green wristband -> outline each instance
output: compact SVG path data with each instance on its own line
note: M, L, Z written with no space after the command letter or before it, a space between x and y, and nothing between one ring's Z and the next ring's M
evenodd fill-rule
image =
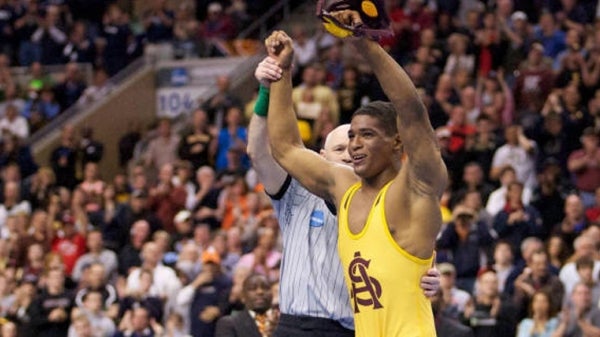
M262 117L266 117L268 112L269 100L269 88L266 87L262 85L259 85L259 90L257 100L255 104L254 109L255 114Z

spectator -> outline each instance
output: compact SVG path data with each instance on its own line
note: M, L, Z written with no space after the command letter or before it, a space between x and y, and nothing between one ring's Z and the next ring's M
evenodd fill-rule
M24 117L19 115L16 106L12 105L8 105L5 110L4 115L0 120L0 130L2 133L2 137L7 136L13 135L18 137L19 139L24 140L29 137L29 127L27 121Z
M120 249L124 246L127 239L130 234L130 230L135 222L142 219L148 223L150 232L153 232L163 227L160 220L149 208L148 192L142 189L135 189L132 193L128 203L122 204L116 208L114 217L103 228L103 234L109 248L114 249Z
M485 181L485 175L483 171L482 167L479 163L475 162L470 162L464 166L461 184L457 186L457 190L456 194L460 197L464 196L468 191L473 190L477 190L481 196L481 200L484 205L487 201L494 188L492 185Z
M135 267L139 267L141 264L141 251L144 244L149 240L150 234L150 225L147 221L142 219L134 222L131 226L129 242L122 247L118 255L118 271L120 276L126 277Z
M493 256L493 260L494 264L491 266L496 273L498 280L498 289L501 294L505 294L506 283L509 276L515 267L514 264L514 256L512 246L509 242L500 240L496 244L494 250Z
M208 114L202 109L196 109L192 114L192 119L191 128L182 135L178 150L178 154L180 159L186 160L192 163L194 171L198 170L201 166L210 165L214 160L216 150L217 142L210 129L210 125L208 123Z
M139 129L139 125L133 125L131 122L128 127L128 131L120 138L118 143L119 155L119 166L124 169L128 164L133 157L134 159L134 153L136 145L141 139L141 134Z
M199 337L214 336L217 319L226 314L225 309L228 305L228 294L231 289L231 280L221 272L220 259L213 249L207 249L202 255L203 270L194 281L182 289L177 295L177 306L185 309L189 308L189 315L191 323L191 332L193 337Z
M450 114L450 119L448 120L447 127L451 134L450 138L449 151L452 153L456 153L461 152L465 150L465 141L467 137L472 137L476 131L475 126L471 124L467 121L465 109L461 105L457 105L452 108Z
M463 206L457 206L453 211L453 221L449 223L438 238L436 246L441 252L446 254L451 262L456 266L456 285L460 288L468 292L472 292L477 274L481 267L480 261L495 239L489 228L485 223L478 221L473 210Z
M185 278L190 281L194 280L199 273L201 272L202 266L200 259L200 251L201 251L197 245L191 241L186 242L181 244L181 247L178 253L176 265L176 270L183 273Z
M181 284L174 271L169 267L164 266L161 262L163 255L156 243L152 242L148 242L143 245L141 252L141 258L142 262L140 267L133 270L128 274L127 281L127 288L131 291L137 291L140 287L140 277L141 270L146 269L152 271L153 275L153 284L149 291L149 294L159 297L165 302L176 294L181 288Z
M143 16L143 23L146 33L147 38L150 43L159 43L169 41L173 36L174 13L171 10L167 9L166 0L153 0L151 4L151 8L146 11Z
M146 308L151 318L157 321L162 321L164 304L162 299L155 295L151 295L150 292L154 279L153 273L151 270L143 269L139 273L139 288L134 290L130 289L121 299L119 305L119 313L118 317L123 317L125 313L139 307Z
M531 43L532 37L527 14L521 11L516 11L508 18L500 18L500 24L504 41L508 45L505 54L505 58L502 66L508 74L512 73L518 68L521 61L526 58L526 49ZM512 6L512 1L504 1L508 3Z
M216 326L215 336L220 337L238 337L252 335L264 335L271 336L277 322L271 310L272 297L270 284L267 278L263 275L254 274L247 277L243 284L242 298L245 305L245 309L233 315L220 318Z
M35 61L41 61L41 47L37 44L33 42L32 37L34 33L38 30L42 18L40 16L40 10L37 1L27 1L23 15L15 20L14 24L15 32L15 41L17 42L18 50L18 56L19 64L26 67L31 65Z
M233 227L242 225L252 214L251 203L252 193L246 183L244 177L238 176L233 179L233 180L222 192L219 198L219 206L218 211L221 216L221 228L227 230Z
M46 272L46 285L36 297L29 309L29 314L31 318L31 322L35 330L35 335L43 337L63 337L68 335L68 330L70 322L70 318L69 313L73 305L73 296L64 288L65 278L63 271L59 269L52 269Z
M75 175L77 158L77 152L75 148L73 129L72 125L67 125L62 128L60 139L60 145L53 150L50 161L56 177L56 184L63 187L72 188L76 185L76 179Z
M99 101L109 94L114 88L113 84L109 81L109 75L106 70L102 68L97 68L94 74L93 84L85 89L77 101L77 105L84 107Z
M54 89L57 100L63 111L75 104L86 88L86 84L81 77L79 66L75 63L68 63L65 68L64 80L55 86Z
M216 85L218 92L207 101L202 104L202 109L206 111L208 114L210 125L214 125L217 130L220 130L223 126L225 121L224 121L227 110L232 107L241 105L241 100L231 92L230 84L231 86L230 79L226 76L216 76Z
M36 281L29 279L30 280L22 279L15 290L15 300L9 310L7 317L17 323L18 336L33 336L35 332L33 322L31 321L32 305L35 303L34 298L37 294Z
M486 207L487 212L493 217L495 216L506 206L508 186L517 181L516 173L513 167L508 166L501 171L499 175L501 186L490 194ZM521 201L524 207L525 206L529 205L532 195L532 191L524 185L523 187Z
M220 222L218 219L218 214L219 200L222 189L219 185L216 179L214 169L208 166L203 166L196 171L196 181L198 185L198 189L195 195L195 202L193 208L194 214L193 218L199 222L205 222L209 224L212 229L216 229L220 227Z
M181 139L178 135L172 134L172 128L171 119L164 118L159 121L157 130L159 136L151 140L146 151L144 160L148 169L155 170L155 172L159 172L162 167L166 164L174 164L177 159L177 148Z
M564 266L560 270L559 277L565 288L565 293L570 294L577 283L581 281L581 277L577 271L577 266L576 261L583 259L589 259L593 260L593 270L592 275L597 275L600 271L600 261L596 261L597 257L595 248L597 243L590 235L580 235L575 241L573 246L574 248L574 254Z
M69 33L69 39L62 51L64 62L60 63L93 63L95 60L95 47L88 35L87 27L84 22L78 21L80 22L75 22Z
M95 337L92 333L92 327L90 321L87 316L83 314L78 314L80 315L75 316L71 324L69 334L73 330L73 335L77 337Z
M182 250L184 245L189 242L193 234L192 223L192 217L191 213L187 210L182 210L177 213L174 218L173 221L175 229L175 233L170 236L171 240L169 246L172 251L179 252Z
M234 38L237 32L235 24L229 14L225 13L220 2L213 2L208 5L207 15L206 19L202 23L200 29L201 36L209 40L217 40L215 43L223 42Z
M126 66L128 59L128 46L129 40L133 37L128 24L128 19L117 4L110 4L104 15L102 23L102 30L98 39L101 49L103 63L106 69L105 75L107 78L114 75ZM106 92L106 86L103 86L105 89Z
M565 125L564 131L567 137L567 141L566 146L569 153L576 149L580 149L579 136L583 135L583 131L591 124L592 120L585 106L582 102L582 98L580 93L580 89L576 83L571 83L561 90L561 108L560 113L564 121ZM573 76L576 77L580 75L578 74Z
M297 73L303 74L305 68L309 66L313 62L317 61L318 53L318 47L316 39L310 36L306 29L303 25L297 24L292 27L290 36L292 37L295 54L295 62L299 68Z
M185 204L184 208L188 210L192 209L195 203L196 186L193 180L193 171L192 165L189 161L179 160L175 166L175 175L172 180L173 185L176 187L180 187L184 189L186 193L186 197Z
M473 337L473 334L470 328L462 324L454 318L447 316L445 312L446 306L447 305L444 301L441 290L439 290L438 293L431 298L433 312L435 319L436 331L438 336L470 337Z
M476 132L465 140L465 151L466 161L470 161L478 163L484 172L484 176L486 180L490 171L494 154L500 143L499 137L497 134L498 127L492 118L484 114L480 114L475 123ZM485 198L486 202L490 194L481 193Z
M518 180L531 189L538 185L535 176L536 143L525 137L522 127L514 125L506 128L505 134L506 144L497 149L494 155L490 177L495 180L498 179L503 169L509 166L513 167L515 171Z
M566 250L565 244L561 237L557 235L551 235L547 240L547 244L546 251L548 252L551 268L555 268L559 270L563 267L568 257L569 259L567 248Z
M17 109L17 110L22 112L24 108L25 104L25 100L22 98L15 85L8 85L3 88L4 92L4 99L0 103L0 117L5 113L6 107L10 105L14 105ZM1 63L1 58L0 60ZM1 57L1 53L0 56Z
M72 215L66 214L61 221L62 227L60 232L54 238L52 242L52 251L60 255L63 260L65 268L65 275L70 277L77 260L85 253L86 247L85 237L86 233L84 228L86 224L75 223L75 219ZM79 231L77 227L81 228Z
M584 25L590 22L589 20L590 16L586 11L586 5L583 3L577 3L577 1L568 1L561 1L561 11L556 13L557 21L565 27L569 29L575 29L579 31L583 32L585 28Z
M39 166L35 162L29 147L21 144L25 143L18 137L14 135L8 135L3 138L2 151L0 154L0 167L6 167L12 164L16 164L19 170L20 176L28 178L36 172ZM27 191L23 191L22 195L28 195Z
M345 66L343 70L341 81L337 93L338 104L340 108L340 118L339 123L344 124L349 123L353 112L361 106L364 101L370 100L368 90L359 70L353 66Z
M67 42L67 36L64 30L60 25L60 10L58 6L54 5L46 6L45 16L40 20L40 24L35 32L31 36L31 41L38 45L41 50L40 60L35 59L45 65L56 64L60 64L62 60L62 51L64 46Z
M26 200L21 200L20 188L19 184L15 182L10 181L3 184L3 202L0 206L0 228L5 229L7 218L11 216L15 216L19 214L19 213L23 213L27 215L31 214L31 207L30 203Z
M80 312L88 317L90 323L95 335L102 337L112 337L116 329L115 324L112 319L108 317L103 309L104 305L103 297L100 291L91 290L82 296L82 306L73 310L75 313ZM73 328L69 328L69 336L75 336L74 326Z
M456 268L450 263L440 263L437 267L440 272L440 287L444 304L444 314L448 317L457 320L463 315L468 302L472 301L469 293L456 287L455 285L456 277Z
M72 277L73 281L78 281L81 279L84 269L88 268L95 263L101 263L104 272L103 279L111 281L116 274L118 263L116 254L112 251L104 248L102 234L98 229L87 233L86 241L86 245L88 252L77 259L76 263L73 270Z
M499 25L497 19L496 13L489 11L483 14L482 23L482 27L475 32L475 45L478 49L477 59L478 69L477 73L482 76L486 76L500 65L501 57L500 58L502 47Z
M535 39L540 41L544 48L544 56L556 58L560 52L566 48L565 39L565 34L557 25L553 14L549 12L544 12L540 17L539 22L539 26L535 28L534 37Z
M544 116L543 124L543 128L534 138L540 151L538 161L543 168L543 161L551 158L557 161L565 174L567 171L567 157L569 154L569 144L567 140L567 136L564 131L565 128L563 122L562 117L556 113L550 112ZM543 116L549 102L553 100L548 99L542 111Z
M183 59L195 57L199 55L199 44L197 40L197 34L200 28L199 22L195 19L192 6L188 3L181 3L177 8L173 30L174 37L175 59Z
M167 163L160 168L157 185L150 189L149 196L149 208L159 219L163 226L162 228L168 232L174 232L173 218L178 211L185 209L185 205L187 194L183 186L175 186L173 183L173 164Z
M538 211L534 207L523 205L522 199L523 189L523 185L518 182L514 182L508 185L507 192L507 199L504 208L494 217L493 226L499 238L509 241L514 248L519 247L524 239L531 236L541 237L545 237L549 231L544 228Z
M335 125L337 125L339 120L339 106L335 94L331 88L319 82L318 72L322 69L322 65L313 63L306 66L302 71L302 83L294 88L292 94L292 99L297 111L299 118L312 122L324 111L330 114Z
M102 206L102 198L106 185L104 181L99 178L99 169L97 164L93 162L88 162L84 167L84 179L77 187L83 194L85 211L89 213L94 212L98 212Z
M595 193L595 203L585 211L587 220L591 224L599 225L600 223L600 187L597 187Z
M556 312L552 310L551 303L551 294L542 291L538 291L533 296L530 305L528 318L523 319L518 326L517 337L523 337L542 336L546 337L553 336L553 334L558 327L559 321L556 316Z
M32 209L36 209L40 208L45 209L48 205L50 200L51 192L56 186L56 177L54 171L49 167L45 166L38 169L36 173L31 178L29 187L27 191L28 198L32 205Z
M509 126L513 123L515 116L515 104L512 90L507 81L505 74L502 69L497 72L490 72L484 80L478 80L477 97L477 102L481 111L481 115L486 115L493 123L496 127L501 126L505 127Z
M594 202L594 192L600 185L600 158L599 137L597 132L592 128L586 128L583 132L581 137L582 149L577 150L570 154L568 161L569 172L573 174L575 178L575 185L578 189L585 207L591 206Z
M559 325L555 335L562 336L582 337L589 333L597 333L600 329L600 312L596 306L591 303L591 292L588 286L582 283L579 283L575 285L570 297L573 306L565 308L561 316Z
M554 78L551 68L550 60L544 57L545 48L540 42L533 42L526 59L519 67L519 75L517 76L514 90L515 94L516 108L517 114L516 121L527 122L527 127L531 127L534 123L526 119L538 115L542 108L546 99L552 90Z
M38 92L30 92L30 96L26 102L22 111L21 115L28 119L31 133L34 133L45 126L50 121L60 114L61 108L56 100L54 91L49 87L44 87Z
M445 74L451 75L460 70L463 70L469 73L474 73L475 61L474 55L468 53L468 37L462 34L454 33L448 39L448 44L449 54L444 69Z
M513 300L516 307L518 320L525 317L528 303L530 303L536 291L541 290L545 291L553 295L551 299L551 309L557 311L561 307L564 294L564 288L561 282L557 276L550 273L547 254L543 251L538 251L532 254L527 266L518 278L514 281L515 292L513 296Z
M83 127L81 130L81 139L79 143L79 147L81 162L81 168L85 171L86 163L98 163L102 160L104 153L104 145L99 141L94 138L93 132L94 132L92 127Z
M511 336L515 336L516 316L515 311L510 299L506 297L502 297L498 290L498 279L496 273L492 270L484 270L478 275L475 295L472 301L468 303L465 309L464 317L472 328L476 337Z
M595 261L591 258L587 257L583 257L575 260L576 269L582 283L586 284L589 288L591 292L591 303L599 303L600 297L600 284L598 281L598 277L594 277L593 272Z
M112 337L126 337L130 336L143 337L155 337L161 336L164 329L154 320L152 320L148 309L143 307L138 307L125 313L119 325L118 330Z
M560 235L568 248L568 251L571 252L571 247L573 247L574 240L589 226L585 217L584 208L581 198L577 194L572 194L566 197L564 205L564 210L565 216L562 221L554 225L554 234Z
M245 153L245 149L247 145L247 130L243 123L243 117L241 109L235 105L227 109L226 118L227 125L220 130L218 138L215 167L217 171L228 169L230 159L227 155L231 150L240 154L241 154L241 164L244 171L246 171L249 167L249 159Z
M263 227L258 232L258 243L252 252L242 255L236 267L237 268L242 267L252 270L252 272L264 275L270 280L277 280L279 276L279 272L278 268L281 261L281 253L275 249L277 234L273 228Z

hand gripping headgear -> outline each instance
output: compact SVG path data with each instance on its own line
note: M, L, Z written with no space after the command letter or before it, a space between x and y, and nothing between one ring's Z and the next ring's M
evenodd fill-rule
M325 0L318 0L317 7L317 16L321 19L326 30L333 35L341 38L345 38L351 36L360 37L365 36L372 39L377 40L383 37L388 37L393 35L390 25L390 21L384 6L384 0L339 0L335 1L325 8ZM343 10L353 10L359 13L363 24L357 26L352 26L344 24L331 15L332 12L340 11Z

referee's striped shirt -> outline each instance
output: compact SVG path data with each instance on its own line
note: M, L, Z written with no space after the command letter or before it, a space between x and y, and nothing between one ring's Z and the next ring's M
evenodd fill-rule
M288 177L284 185L277 195L272 196L273 204L281 229L283 241L283 258L281 266L280 289L280 311L285 314L326 318L337 321L345 327L350 329L354 329L353 315L337 249L337 219L322 199L312 194L303 187L294 179Z

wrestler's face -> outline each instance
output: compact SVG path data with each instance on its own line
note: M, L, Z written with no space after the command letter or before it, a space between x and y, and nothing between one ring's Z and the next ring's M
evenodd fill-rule
M323 157L329 161L344 165L351 165L351 160L350 156L348 152L348 131L350 126L347 124L338 127L330 132L326 139L324 146L320 153Z
M349 153L351 157L355 173L362 178L367 178L375 177L388 168L393 164L393 158L399 157L399 145L393 136L388 135L380 124L380 121L374 117L366 115L358 115L353 117L350 129L348 133L349 137Z

